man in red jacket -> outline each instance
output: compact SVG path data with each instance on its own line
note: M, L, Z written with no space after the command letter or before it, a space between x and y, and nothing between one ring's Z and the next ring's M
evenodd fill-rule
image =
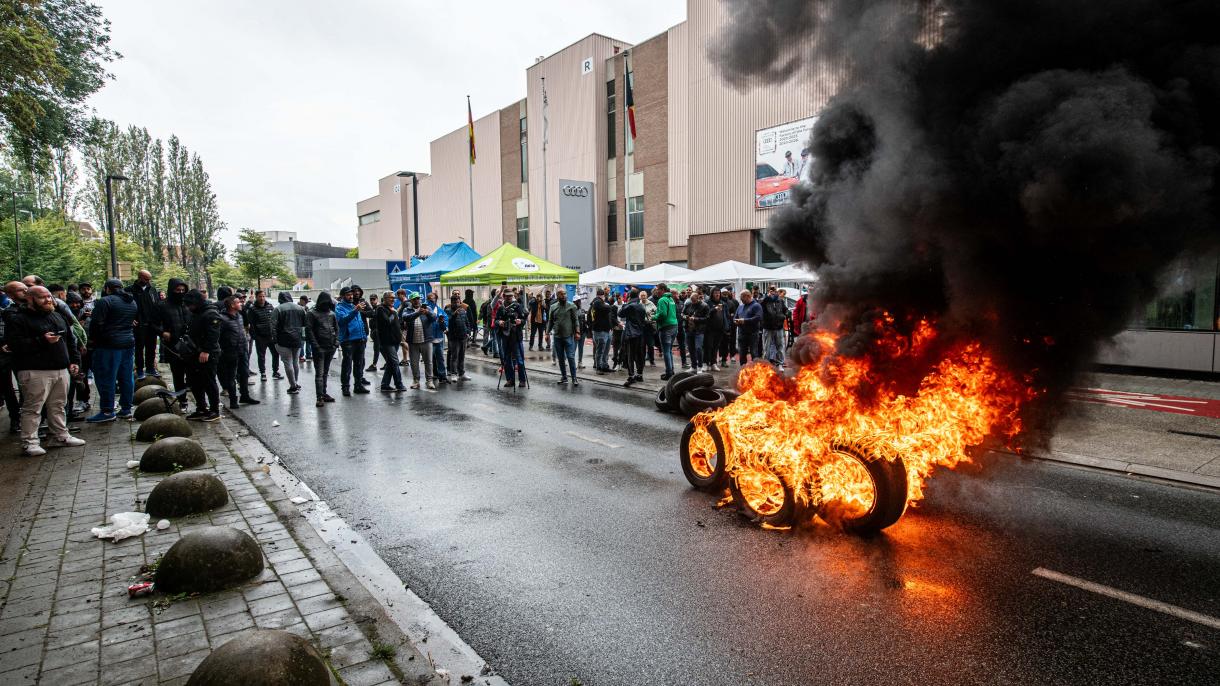
M791 315L792 323L792 329L791 333L793 337L801 334L803 323L813 321L816 317L810 299L810 295L807 288L805 288L798 299Z

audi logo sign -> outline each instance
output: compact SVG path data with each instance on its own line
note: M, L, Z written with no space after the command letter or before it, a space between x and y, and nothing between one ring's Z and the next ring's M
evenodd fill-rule
M589 194L589 188L584 186L570 185L564 185L561 189L562 194L571 197L587 197Z

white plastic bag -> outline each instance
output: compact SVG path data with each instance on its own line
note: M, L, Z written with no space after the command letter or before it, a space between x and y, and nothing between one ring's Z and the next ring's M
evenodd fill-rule
M111 516L110 520L111 524L107 526L91 528L91 533L101 539L111 539L116 542L128 537L138 536L146 532L149 527L150 515L146 513L132 512L123 512Z

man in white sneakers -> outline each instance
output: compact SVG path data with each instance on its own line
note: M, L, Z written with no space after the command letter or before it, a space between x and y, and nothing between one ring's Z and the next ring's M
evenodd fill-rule
M71 326L56 310L54 299L44 286L28 288L25 306L6 313L4 345L13 355L12 364L22 391L21 434L25 454L31 456L45 455L46 451L39 443L38 429L44 407L50 432L48 447L72 447L85 445L85 441L70 435L67 428L65 407L71 375L77 373L80 361L79 352Z

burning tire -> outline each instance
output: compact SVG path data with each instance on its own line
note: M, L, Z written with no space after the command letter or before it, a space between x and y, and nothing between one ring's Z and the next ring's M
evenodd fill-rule
M697 490L712 492L723 491L726 479L726 461L727 453L722 435L713 421L701 427L701 422L690 421L683 433L680 446L680 459L684 474L690 484Z
M831 454L835 459L826 463L819 471L820 506L818 512L819 516L849 532L865 535L874 534L895 523L904 512L907 504L908 484L905 465L901 459L888 460L857 444L840 442L832 446Z
M794 490L780 475L764 468L738 470L728 482L733 499L750 518L760 524L781 527L791 525L796 518L799 510Z
M720 390L712 388L697 388L686 393L679 402L680 409L688 418L692 418L697 414L704 411L723 407L729 403Z

